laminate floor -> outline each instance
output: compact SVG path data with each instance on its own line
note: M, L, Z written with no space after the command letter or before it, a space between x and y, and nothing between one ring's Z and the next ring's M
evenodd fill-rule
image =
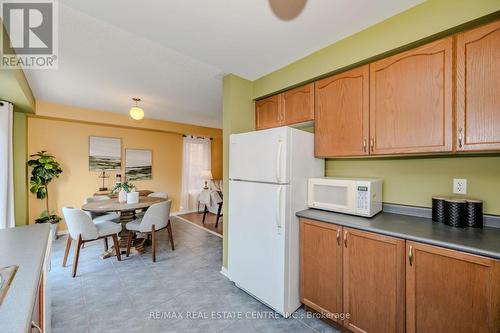
M88 242L80 254L80 261L76 278L71 278L73 246L66 267L61 266L67 236L63 236L54 242L52 257L52 266L48 281L51 300L52 333L129 332L266 332L339 332L301 308L290 319L285 319L238 288L220 273L222 256L222 239L181 220L173 218L173 231L176 250L172 251L167 240L166 230L160 230L156 264L151 261L150 247L144 255L133 254L119 263L115 257L103 260L99 257L103 250L103 241Z
M222 236L223 234L223 217L221 216L218 223L217 228L215 227L217 214L207 213L205 223L203 223L203 213L200 214L196 212L188 213L179 215L180 219L181 218L188 220L188 221L197 225L200 227L205 228Z

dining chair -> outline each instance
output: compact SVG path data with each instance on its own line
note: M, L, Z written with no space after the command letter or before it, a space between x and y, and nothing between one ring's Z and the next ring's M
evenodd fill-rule
M168 194L165 192L153 192L149 194L148 193L147 197L159 198L168 199ZM135 213L137 218L141 218L145 215L144 214L147 209L142 209ZM149 240L149 236L148 234L148 238Z
M175 250L170 219L171 200L162 202L156 203L149 207L142 218L139 218L126 224L126 229L129 230L128 234L126 256L129 257L132 239L134 232L146 233L151 234L152 246L152 258L153 262L156 262L156 232L161 230L167 228L172 250Z
M91 217L94 223L100 223L105 221L109 221L113 222L118 223L120 218L119 214L115 212L103 213L93 212L89 212L85 211L85 213ZM109 200L110 197L106 195L96 195L98 196L87 197L84 201L84 205L89 203L98 201ZM104 238L104 247L105 251L108 251L108 243L107 238ZM84 242L81 247L84 248Z
M119 218L119 214L115 212L103 213L92 212L88 212L94 223L98 223L104 221L109 221L118 222ZM110 197L105 195L100 195L96 196L88 197L84 200L84 204L87 204L93 202L106 200L110 199Z
M168 194L165 192L153 192L148 195L148 197L152 197L168 199Z
M92 219L82 210L71 207L65 207L62 209L69 233L66 245L62 267L65 267L72 240L77 241L73 264L72 277L76 276L77 269L80 250L84 243L100 239L105 239L108 237L112 237L118 261L121 261L120 249L118 239L118 234L121 230L121 225L110 221L105 221L98 223L93 223Z

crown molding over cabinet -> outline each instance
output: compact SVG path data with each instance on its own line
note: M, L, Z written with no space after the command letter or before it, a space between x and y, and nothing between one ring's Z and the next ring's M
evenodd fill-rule
M500 57L500 20L454 35L433 42L309 84L256 101L257 129L269 128L313 119L311 110L315 109L315 154L319 157L341 157L352 156L450 153L465 151L500 151ZM314 86L314 95L306 92Z

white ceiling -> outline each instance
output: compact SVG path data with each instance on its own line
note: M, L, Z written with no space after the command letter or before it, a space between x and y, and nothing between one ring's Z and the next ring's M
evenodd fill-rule
M188 0L59 0L59 70L26 70L27 76L36 98L52 102L127 114L132 102L130 97L141 97L146 117L222 128L221 96L223 75L231 73L253 80L284 66L332 43L407 9L424 1L415 0L309 0L300 16L292 21L283 21L274 16L267 0L214 0L210 1Z

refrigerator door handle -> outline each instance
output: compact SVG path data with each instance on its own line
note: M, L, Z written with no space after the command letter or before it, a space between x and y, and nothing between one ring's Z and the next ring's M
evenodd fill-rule
M282 157L282 146L283 144L281 138L278 142L278 148L276 156L276 174L277 182L280 182L281 180L281 169L282 161L281 163Z
M278 187L276 194L276 219L277 231L280 236L281 232L282 226L281 221L282 221L281 210L282 205L281 204L282 190L282 186Z

